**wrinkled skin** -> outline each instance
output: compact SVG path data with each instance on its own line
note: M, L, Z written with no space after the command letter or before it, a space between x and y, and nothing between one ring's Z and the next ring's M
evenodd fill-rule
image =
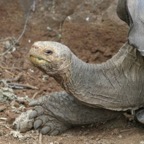
M57 93L52 93L48 96L44 96L38 99L31 102L30 105L34 107L33 111L29 113L29 120L23 121L23 117L19 118L19 122L15 123L15 125L16 129L21 131L22 132L29 130L33 128L39 130L42 134L55 135L59 134L74 126L98 123L103 123L109 120L116 118L122 114L122 111L126 111L121 107L123 106L117 108L121 109L121 111L117 111L105 109L101 107L98 106L100 105L95 105L95 107L91 107L91 106L83 103L75 98L75 96L67 93L68 92L59 92ZM139 55L137 56L140 56L136 63L132 61L133 66L129 63L128 63L131 67L131 70L129 71L129 67L127 65L127 62L129 62L129 57L131 61L133 58L135 61L135 57L136 51L132 47L126 44L119 52L114 58L114 61L117 57L119 59L120 57L120 61L118 60L118 64L120 62L125 64L128 69L125 73L126 74L128 71L128 74L133 76L133 74L135 71L133 68L137 67L136 72L139 70L140 63L143 63L143 58ZM65 73L66 68L68 68L66 63L65 69L57 69L61 70L56 74L56 69L50 73L50 69L52 68L52 63L49 62L54 60L52 60L51 56L48 60L44 61L44 57L40 56L37 58L31 55L31 54L35 54L35 49L37 52L38 48L39 47L35 48L34 47L34 52L30 52L30 56L32 59L33 64L37 66L38 64L38 68L39 68L55 77L55 73L57 82L58 81L62 79L57 79L60 76L57 74L62 74L60 78L64 77L63 81L62 86L67 84L64 82L68 81L66 76ZM130 94L130 98L135 98L134 102L138 104L137 106L140 106L139 103L143 103L142 98L141 100L142 97L135 96L135 93L139 95L139 90L135 90L134 96L129 90ZM143 122L143 110L135 114L140 122ZM120 88L121 93L127 93L128 93L124 82L120 84L125 86L124 87L123 92L122 92ZM127 50L128 49L130 50L125 57L124 61L121 61L122 58L123 60L123 55ZM135 82L133 83L135 84L130 83L128 88L134 85L139 83ZM143 76L144 75L140 73L135 73L137 74L137 80L139 80L139 74ZM111 67L111 61L108 61L108 65ZM48 44L52 42L44 42L44 43ZM141 73L143 69L141 67L140 71ZM108 90L110 85L112 84L108 84ZM114 96L118 95L114 92ZM106 102L104 106L108 104L108 102ZM123 104L128 104L123 101ZM41 44L43 44L43 42L38 42ZM124 75L124 81L126 78ZM112 96L108 94L107 96ZM129 109L127 105L127 110ZM82 89L85 86L83 85ZM97 98L95 97L94 101ZM53 45L53 41L52 43L52 47ZM120 64L120 66L122 65L124 64ZM68 87L66 87L66 91ZM101 92L104 92L101 90L100 88ZM139 102L139 98L141 99ZM119 69L118 66L117 69ZM44 51L45 53L45 48ZM55 59L54 62L55 64ZM117 105L118 107L118 102Z
M71 96L65 92L61 92L52 93L48 96L44 96L40 98L37 100L32 101L30 104L31 106L35 106L33 110L29 115L30 123L28 121L27 124L21 121L25 118L19 119L19 122L15 123L15 128L21 131L21 132L25 132L33 128L38 130L43 134L53 135L57 135L61 133L74 126L91 124L95 124L95 123L99 124L104 123L109 120L113 119L121 115L123 113L97 108L97 109L85 106L80 104ZM21 125L17 124L20 122Z
M40 69L51 76L53 76L62 86L67 92L52 93L50 96L45 96L31 102L30 105L34 107L33 111L29 114L29 118L34 123L30 123L27 128L23 128L18 124L16 124L16 128L21 131L25 130L25 131L29 130L33 128L39 130L42 134L55 135L59 134L72 127L73 126L89 124L98 123L103 123L119 116L122 114L121 110L127 110L130 108L125 107L125 109L120 107L119 108L120 111L115 111L113 106L113 110L108 110L110 106L108 102L99 106L98 107L98 103L94 108L92 105L83 102L76 99L75 94L70 92L68 87L63 81L67 82L71 74L67 69L67 68L71 63L67 58L66 62L65 59L59 59L60 52L56 53L54 58L50 56L48 60L46 56L41 57L40 53L37 53L37 49L46 46L41 43L38 47L34 46L33 51L34 56L30 55L31 62ZM143 40L144 28L143 24L144 8L144 0L119 0L118 7L117 11L120 18L126 22L130 27L128 38L129 43L139 50L143 56L143 47L144 38ZM144 110L142 109L136 111L136 116L138 121L144 124ZM140 59L135 63L139 65L143 64L143 59L140 55ZM143 101L138 101L132 100L136 103L141 102L141 105L137 105L140 107L144 106L143 105ZM50 51L45 51L45 53L50 54L53 49L51 46ZM131 55L130 51L130 58L136 56L137 52ZM64 57L67 53L65 49L61 49L63 50ZM143 88L136 92L136 94L140 92ZM136 73L137 76L141 75L141 73ZM72 56L68 54L68 58L70 58ZM126 73L130 71L124 71L124 75ZM61 47L56 46L58 50ZM119 55L115 57L120 59ZM42 48L39 52L43 52ZM129 74L133 74L132 70ZM86 94L86 99L88 98ZM121 101L124 103L126 101ZM108 109L103 109L106 107ZM23 122L19 121L21 124ZM64 79L65 76L67 79ZM131 87L131 84L128 85ZM132 107L135 104L133 103ZM53 65L51 64L53 61ZM109 64L109 62L107 66L111 64ZM132 97L136 99L136 97ZM143 80L142 85L143 87ZM101 98L100 101L101 103Z

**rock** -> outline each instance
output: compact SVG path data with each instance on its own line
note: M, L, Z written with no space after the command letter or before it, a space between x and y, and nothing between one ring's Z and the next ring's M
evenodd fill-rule
M17 97L14 93L12 89L8 88L4 87L6 88L0 88L0 102L4 102L11 101L17 99Z
M140 141L140 143L138 144L144 144L144 141Z
M34 119L29 119L29 115L32 111L33 110L29 110L25 112L24 112L19 116L16 118L13 124L13 128L17 130L17 131L24 132L28 131L29 130L33 127L33 123Z
M118 139L119 137L121 140L122 136L123 135L118 135Z

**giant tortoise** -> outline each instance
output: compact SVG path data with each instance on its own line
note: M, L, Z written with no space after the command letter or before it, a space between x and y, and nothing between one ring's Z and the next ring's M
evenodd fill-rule
M130 27L128 38L128 41L120 49L118 53L109 60L101 64L88 64L81 60L66 46L57 42L47 41L40 41L33 44L29 54L30 60L34 65L45 73L53 77L62 87L65 91L52 93L48 96L44 96L30 103L31 106L35 106L33 110L29 112L28 116L20 118L15 122L17 128L21 131L26 131L32 128L39 129L42 134L56 135L63 132L73 126L104 122L115 118L120 115L125 111L136 111L136 116L139 122L143 123L144 109L143 111L144 103L144 57L143 59L144 51L144 0L120 0L118 4L117 10L119 17L127 23ZM23 120L27 118L27 121Z

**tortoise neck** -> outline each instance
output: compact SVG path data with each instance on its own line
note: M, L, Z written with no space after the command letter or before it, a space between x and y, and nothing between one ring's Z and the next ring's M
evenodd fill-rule
M74 96L86 94L88 95L88 93L97 93L97 89L102 89L106 87L108 86L106 85L113 85L112 80L113 74L111 73L117 73L121 67L127 69L127 65L130 61L136 57L136 49L135 49L126 43L119 51L116 55L115 55L109 60L101 64L88 64L81 60L73 54L72 56L70 68L69 66L65 73L55 76L55 78L67 92Z

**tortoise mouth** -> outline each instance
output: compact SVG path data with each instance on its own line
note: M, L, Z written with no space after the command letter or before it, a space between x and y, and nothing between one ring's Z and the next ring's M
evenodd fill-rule
M40 65L41 64L45 64L49 62L44 59L43 58L32 55L29 56L30 61L34 64Z

